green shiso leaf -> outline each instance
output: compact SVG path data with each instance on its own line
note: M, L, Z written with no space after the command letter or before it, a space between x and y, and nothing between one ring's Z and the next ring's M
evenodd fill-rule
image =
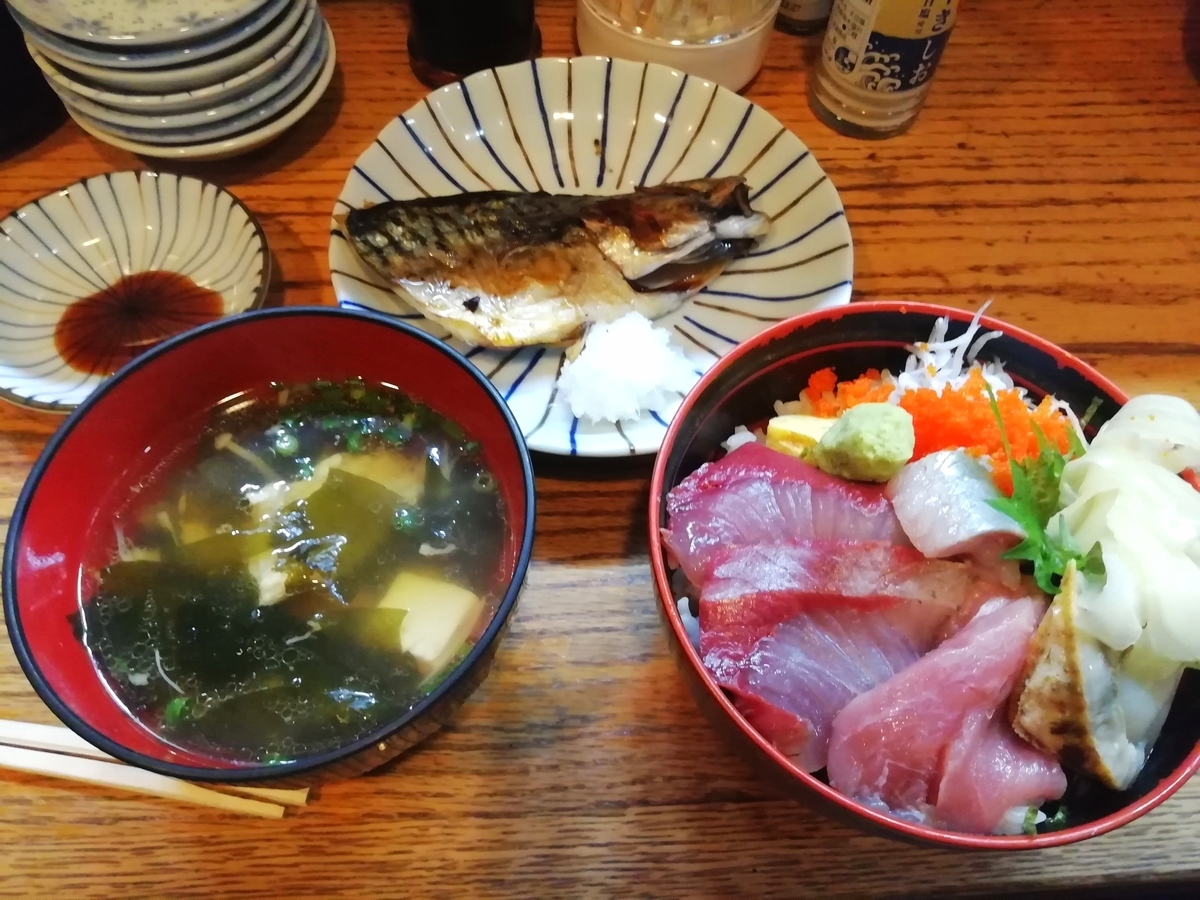
M1047 439L1041 429L1034 425L1039 452L1019 463L1013 459L1011 446L994 392L989 385L988 392L990 404L998 426L1013 485L1012 495L990 501L990 505L1014 520L1027 535L1023 541L1004 554L1003 558L1031 563L1035 580L1043 591L1051 595L1059 593L1062 575L1071 559L1081 563L1083 558L1070 547L1065 534L1050 535L1046 529L1050 519L1061 508L1060 487L1063 470L1067 462L1084 450L1080 441L1078 449L1073 445L1065 455Z

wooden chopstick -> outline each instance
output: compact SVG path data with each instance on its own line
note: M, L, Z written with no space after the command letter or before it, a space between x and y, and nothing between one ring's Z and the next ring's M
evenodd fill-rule
M89 758L73 757L45 751L2 745L0 749L0 767L107 787L115 787L137 793L172 799L249 815L279 819L285 814L283 805L235 796L199 787L188 782L164 776L131 766Z
M214 789L234 792L280 804L292 806L306 806L309 788L294 789L265 788L226 783L215 783L209 786Z
M0 744L31 749L35 749L112 761L113 757L90 744L69 729L62 727L0 719Z
M71 730L60 726L54 726L0 719L0 745L93 759L120 765L113 757L92 745ZM222 783L213 787L284 805L303 806L307 803L308 789L291 789L265 788Z

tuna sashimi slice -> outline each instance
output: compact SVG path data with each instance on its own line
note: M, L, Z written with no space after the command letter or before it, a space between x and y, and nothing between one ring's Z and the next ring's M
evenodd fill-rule
M716 673L752 726L801 767L811 772L825 767L831 725L836 714L856 696L873 688L916 661L921 653L893 623L886 612L842 608L804 613L778 626L751 649L736 666L719 665Z
M994 586L980 586L968 564L926 559L913 549L889 544L807 540L793 540L751 545L732 545L712 553L712 568L700 598L701 647L715 673L727 664L737 666L746 653L776 626L806 611L821 608L893 609L889 627L902 629L912 644L927 650L938 628L980 592Z
M856 484L827 474L795 458L753 442L737 448L718 461L705 464L670 491L667 498L668 524L662 532L663 540L691 583L702 587L708 574L710 554L723 546L789 538L887 542L905 545L909 544L881 485Z
M960 732L948 749L935 800L933 821L941 827L975 833L994 833L1007 811L1015 807L1041 806L1045 801L1062 798L1067 786L1066 776L1057 760L1018 737L1001 711L992 714L981 709L968 714Z
M927 813L936 799L946 753L961 732L969 715L995 713L1008 696L1021 669L1031 640L1045 606L1032 598L986 604L963 629L927 655L883 684L851 700L834 719L828 756L828 773L831 785L848 796L904 814Z

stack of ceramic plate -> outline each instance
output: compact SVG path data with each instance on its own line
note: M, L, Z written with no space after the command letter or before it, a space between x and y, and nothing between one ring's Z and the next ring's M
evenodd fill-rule
M78 124L100 140L140 154L166 158L213 159L249 151L279 136L313 107L331 81L335 63L334 40L314 0L8 0L11 13L24 31L29 52Z

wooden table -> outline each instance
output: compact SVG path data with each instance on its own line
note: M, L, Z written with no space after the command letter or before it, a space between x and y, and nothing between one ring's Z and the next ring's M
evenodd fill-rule
M1200 878L1200 779L1133 826L1082 845L1031 854L970 854L918 848L858 834L771 793L698 717L660 634L643 533L650 461L603 462L538 459L539 518L535 558L521 608L490 679L449 728L386 772L322 788L312 806L275 823L0 773L0 895L35 897L628 896L899 896L1130 885ZM748 93L806 140L841 191L856 242L855 299L910 298L973 306L994 297L993 313L1073 349L1131 392L1166 391L1200 399L1200 2L1137 4L1116 0L972 0L965 7L922 119L909 134L886 142L862 144L816 124L805 102L807 71L817 43L774 34L767 66ZM393 0L328 0L322 5L338 42L339 72L318 108L275 146L230 162L188 168L233 189L261 219L279 264L273 299L293 304L332 302L326 259L329 213L350 165L386 121L425 93L407 69L405 6ZM68 123L38 146L0 165L0 212L79 177L152 164L96 142ZM27 470L58 419L4 405L0 409L0 515L8 516ZM0 649L0 717L51 722L5 644ZM546 54L573 53L573 0L538 0Z

